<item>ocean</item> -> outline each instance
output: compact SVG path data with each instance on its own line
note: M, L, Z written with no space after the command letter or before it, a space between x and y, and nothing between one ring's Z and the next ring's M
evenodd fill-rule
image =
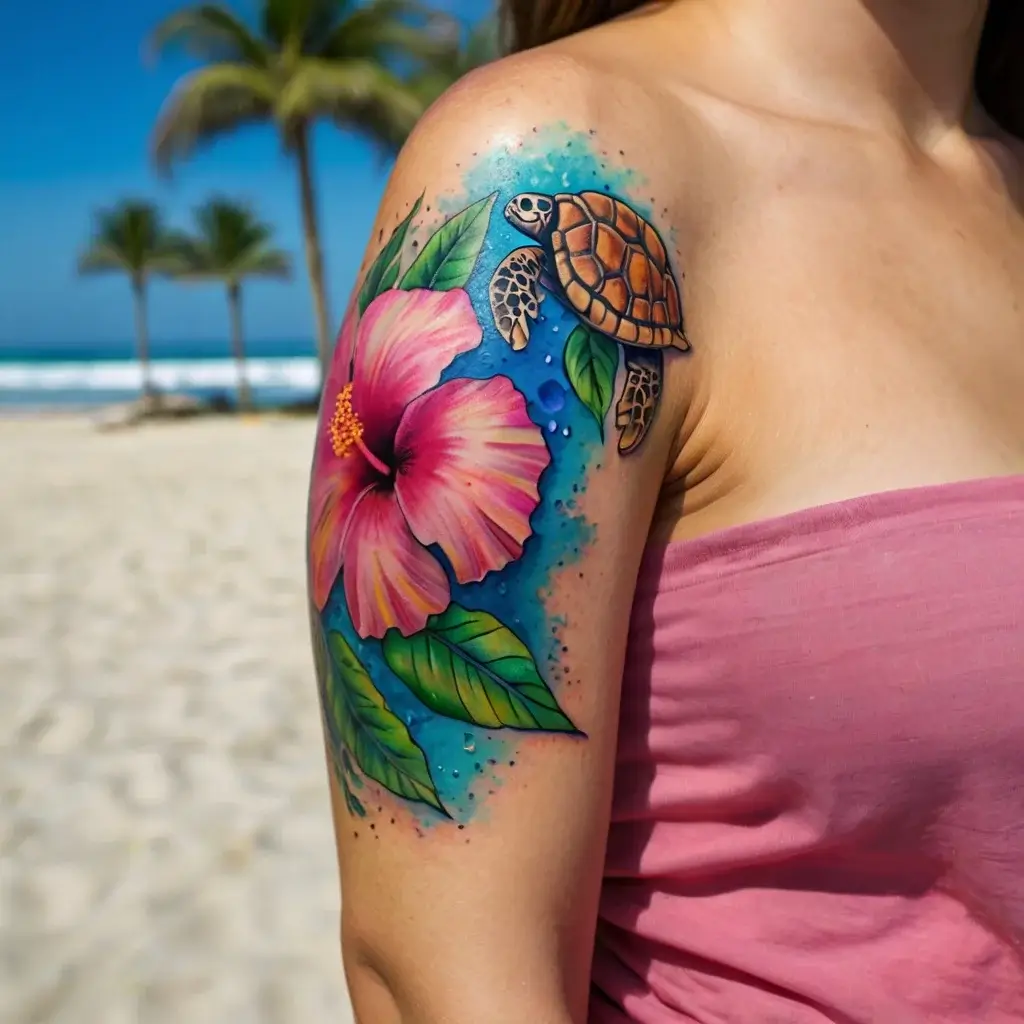
M20 345L0 342L0 410L94 407L127 401L141 394L141 365L134 359L132 342L103 345L69 344ZM161 341L152 343L151 374L158 389L208 399L224 397L233 401L237 384L237 370L226 341L198 341L176 342ZM305 401L315 397L320 377L312 340L300 340L254 341L247 343L247 374L257 404L265 406Z

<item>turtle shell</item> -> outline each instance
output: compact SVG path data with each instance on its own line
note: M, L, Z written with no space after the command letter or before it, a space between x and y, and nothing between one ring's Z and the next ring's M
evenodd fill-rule
M588 192L555 195L554 225L551 241L557 274L569 304L595 328L623 343L648 347L686 347L679 290L670 267L665 248L656 230L627 204L604 193Z

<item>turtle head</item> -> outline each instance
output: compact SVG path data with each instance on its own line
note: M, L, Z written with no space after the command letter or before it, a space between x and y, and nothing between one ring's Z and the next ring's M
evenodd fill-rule
M517 229L528 236L537 240L543 240L551 230L554 211L554 199L549 195L534 193L522 193L515 196L506 206L505 217Z

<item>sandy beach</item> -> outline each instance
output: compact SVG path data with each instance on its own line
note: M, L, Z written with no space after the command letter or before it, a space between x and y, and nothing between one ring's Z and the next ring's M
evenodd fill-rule
M212 420L166 424L103 434L82 417L0 420L0 577L0 1020L27 1024L311 1024L350 1021L338 953L338 890L304 604L302 527L312 420Z

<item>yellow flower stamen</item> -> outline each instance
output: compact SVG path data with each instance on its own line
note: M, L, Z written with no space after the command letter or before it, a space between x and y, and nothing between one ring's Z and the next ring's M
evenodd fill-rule
M353 383L347 383L337 395L335 411L328 428L334 453L338 458L345 457L353 446L358 446L362 439L364 431L364 426L352 406Z
M388 478L393 474L391 468L371 452L363 442L364 425L352 405L353 385L351 381L343 387L336 398L335 411L328 425L332 449L337 458L347 457L353 448L357 449L376 472Z

